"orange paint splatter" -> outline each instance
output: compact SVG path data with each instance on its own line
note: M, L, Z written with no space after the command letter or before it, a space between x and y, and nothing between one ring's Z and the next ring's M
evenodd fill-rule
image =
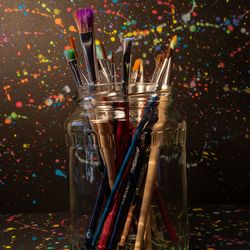
M68 29L69 29L69 31L73 32L77 32L76 28L72 25L70 25Z
M11 124L12 120L8 118L6 118L4 122L6 124Z
M61 27L65 27L64 26L61 18L55 18L55 24Z

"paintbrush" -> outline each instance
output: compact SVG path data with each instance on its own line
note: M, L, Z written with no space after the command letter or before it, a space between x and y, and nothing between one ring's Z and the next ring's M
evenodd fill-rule
M139 71L140 69L139 82L142 83L144 82L144 64L143 59L140 59L140 67Z
M89 8L84 8L86 9L80 9L74 12L74 16L77 26L83 51L86 66L88 75L88 81L90 85L97 83L97 78L96 74L97 70L96 55L94 40L94 15L93 10Z
M100 45L102 51L103 57L103 61L102 59L104 67L107 72L108 76L109 76L109 80L111 81L112 75L110 62L107 57L107 54L105 48L101 39L99 39Z
M127 100L128 89L128 85L130 80L131 67L132 53L133 41L134 39L129 38L125 38L123 42L123 59L122 66L123 64L122 73L122 87L121 92L123 96L124 102L121 102L117 104L117 108L118 107L124 108L125 115L125 119L121 119L117 121L116 132L116 140L117 152L116 167L118 170L123 159L129 143L129 106Z
M93 233L96 227L101 209L103 198L104 200L105 193L107 198L109 194L110 193L106 193L109 191L108 184L108 180L107 171L105 170L97 197L94 209L86 236L85 237L86 243L85 243L88 248L92 245L91 244ZM75 49L71 48L64 51L64 53L70 67L75 80L76 86L79 87L83 87L82 80L80 76L77 60L75 52ZM93 124L91 124L93 129Z
M79 87L83 87L83 82L81 76L80 71L77 60L76 55L74 49L70 49L72 48L64 50L64 54L68 63L68 64L70 68L75 81L76 86Z
M69 39L70 44L69 48L73 49L74 50L77 61L78 63L78 55L75 43L75 39L71 36ZM88 80L84 73L80 70L78 71L80 72L83 79L84 79L84 83L87 84L88 84ZM79 70L81 67L80 62L79 64Z
M76 58L77 59L78 59L78 55L75 43L75 38L71 36L70 37L69 39L70 43L70 47L74 50Z
M131 79L130 81L131 83L135 83L137 81L137 77L140 75L140 71L141 59L139 58L137 59L136 60L132 69L131 75Z
M155 81L156 83L164 80L161 78L164 76L164 78L168 77L167 71L165 74L163 74L166 70L166 69L168 66L169 65L168 62L171 58L173 53L173 51L177 43L177 36L175 35L172 39L170 43L169 47L167 51L165 59L163 61L162 65L160 66L159 73L158 73ZM165 80L166 82L166 79Z
M143 60L140 58L136 59L136 60L132 69L131 78L130 83L139 83L137 86L137 90L139 93L143 93L145 91L145 87L143 83L144 81L144 73ZM141 107L143 107L144 101L138 100L137 102L138 108L137 117L137 121L139 122L141 115L142 112Z
M157 123L153 126L153 130L152 132L154 136L154 137L151 148L148 167L148 171L146 179L144 191L143 196L142 204L140 212L138 227L137 232L136 241L134 249L137 250L141 250L143 247L143 241L146 223L148 217L150 204L151 204L152 194L152 189L154 189L154 187L156 176L156 166L158 165L158 161L160 156L160 151L163 137L161 133L156 133L158 130L157 126L161 125L162 130L165 124L164 121L160 120L160 116L159 119ZM155 141L155 137L157 137L156 139Z
M85 61L87 68L88 76L90 85L97 83L97 79L96 75L97 69L96 57L96 53L94 41L94 17L93 10L89 8L84 9L80 9L75 12L74 13L75 20L77 25L80 36L80 39L83 50ZM106 135L110 134L112 138L111 132L112 130L108 120L99 119L95 119L95 122L92 121L93 125L98 136L101 149L104 160L108 169L109 182L111 187L112 187L115 176L115 165L114 161L113 147L110 143L110 138L107 138Z
M148 215L146 227L144 237L144 249L147 250L152 250L152 243L151 228L151 219L150 212Z
M101 211L103 201L105 196L108 197L110 189L109 190L108 179L107 169L105 169L100 186L96 200L94 208L89 225L85 237L85 244L87 248L87 249L91 249L91 244L93 236L93 234L97 225L99 216Z
M110 73L111 75L110 70L107 63L107 58L105 50L100 40L96 40L95 42L96 48L97 57L98 61L98 66L100 67L99 72L103 77L102 82L110 83L111 80Z
M158 121L154 125L152 129L153 138L149 159L148 170L145 185L142 203L139 220L137 233L135 245L134 250L141 250L143 247L143 238L145 230L146 223L148 216L151 202L156 180L157 166L158 166L161 149L163 144L164 136L162 136L162 132L166 128L167 120L166 112L169 104L169 97L166 95L161 95L159 100L158 111ZM170 49L168 50L167 59L172 58L172 53L177 41L176 35L172 40L170 44ZM160 90L163 86L157 82L156 90ZM159 75L159 82L162 77L163 75ZM164 76L163 78L169 79L170 76L166 77ZM165 73L172 73L169 71Z
M117 79L116 81L116 71L115 58L113 50L111 53L111 82L116 83Z
M123 42L123 57L122 68L123 66L122 75L122 92L124 96L126 96L128 92L128 85L130 80L131 68L132 54L133 40L135 39L129 38L125 38Z
M140 82L138 83L143 83L144 79L144 73L143 60L139 58L137 59L136 60L132 69L130 80L131 83Z
M119 244L119 249L123 249L123 248L125 245L126 239L129 233L130 228L134 212L136 207L137 207L140 205L139 203L141 199L140 198L141 190L142 192L145 180L145 174L147 170L147 162L145 163L141 169L137 183L137 184L132 200L126 220L123 230L121 238Z
M164 59L164 54L163 52L161 53L156 56L155 63L155 68L152 76L151 83L155 83L160 69L160 65L161 66Z
M103 118L99 119L98 118L91 122L97 126L97 133L100 149L104 158L108 173L110 189L112 187L116 177L115 157L114 152L113 132L113 128L108 119Z

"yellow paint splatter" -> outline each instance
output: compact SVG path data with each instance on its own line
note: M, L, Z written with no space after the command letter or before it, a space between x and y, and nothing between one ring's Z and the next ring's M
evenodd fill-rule
M61 12L61 10L60 10L56 8L55 10L54 8L54 13L55 15L59 15Z
M6 229L5 232L7 232L12 231L17 229L13 227L10 227Z
M44 56L45 55L39 54L38 54L39 63L47 63L51 61Z
M158 33L161 33L162 31L162 27L160 26L158 26L156 30L157 30Z
M115 42L115 37L111 37L110 41L111 40L113 42Z
M250 94L250 87L243 90L245 91L245 92L249 94Z
M203 211L203 208L193 208L192 210L196 212L201 211Z
M26 149L30 148L30 144L25 143L24 145L23 143L23 148Z

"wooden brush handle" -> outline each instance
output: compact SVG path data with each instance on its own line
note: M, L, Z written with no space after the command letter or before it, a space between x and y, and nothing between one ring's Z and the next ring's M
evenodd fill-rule
M152 250L152 244L151 239L152 241L151 230L151 219L150 212L148 215L146 227L145 233L145 237L143 238L145 238L144 243L145 241L144 246L145 244L145 250Z
M163 137L165 127L167 122L166 110L169 103L168 101L169 97L167 96L160 96L158 108L158 121L154 125L152 129L152 134L153 132L154 138L151 147L149 159L148 170L145 185L143 196L142 204L139 219L137 233L135 245L134 250L141 250L143 246L143 238L145 230L146 222L149 213L149 209L151 204L153 192L154 192L158 163L160 155L161 147L163 143L164 135Z
M143 240L145 229L147 218L149 213L149 209L151 204L152 196L154 190L154 186L156 178L156 174L157 172L156 170L160 153L160 147L158 146L153 146L150 153L149 160L148 171L147 175L146 180L143 197L140 213L137 232L136 240L134 250L141 250L143 246Z
M119 246L124 247L125 245L126 239L129 233L130 227L132 220L134 211L136 206L135 205L131 205L128 213L125 225L123 231L119 244Z
M103 122L101 123L97 123L97 126L99 142L104 159L108 172L108 176L110 188L112 188L116 177L115 159L114 152L114 147L112 141L112 136L111 138L112 133L112 129L109 123L107 122Z

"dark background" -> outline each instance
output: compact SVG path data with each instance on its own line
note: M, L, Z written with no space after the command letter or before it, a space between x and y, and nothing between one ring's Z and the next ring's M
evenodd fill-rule
M249 203L250 178L249 145L249 99L250 89L247 85L249 77L249 8L246 1L219 0L215 1L149 1L93 0L85 1L69 0L61 1L57 0L25 1L0 0L0 54L1 58L0 83L0 212L59 211L67 210L67 182L66 178L67 158L63 125L66 118L74 109L74 104L69 98L63 98L63 89L66 84L73 87L71 75L63 55L63 50L70 35L78 38L72 12L79 7L92 6L96 12L96 36L103 40L108 51L114 50L120 60L121 38L133 36L137 38L138 43L134 50L134 58L141 56L145 61L148 77L154 68L154 56L165 48L173 34L177 34L179 39L175 57L175 83L181 90L183 94L182 102L187 115L188 131L187 149L189 205L224 203Z

